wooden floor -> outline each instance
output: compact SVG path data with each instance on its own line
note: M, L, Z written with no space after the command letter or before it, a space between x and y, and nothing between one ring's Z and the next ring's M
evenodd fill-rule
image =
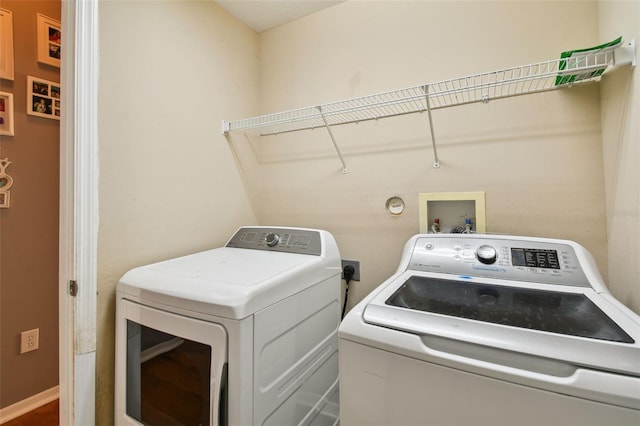
M1 426L59 426L59 399L50 403L44 405L32 411L5 423Z

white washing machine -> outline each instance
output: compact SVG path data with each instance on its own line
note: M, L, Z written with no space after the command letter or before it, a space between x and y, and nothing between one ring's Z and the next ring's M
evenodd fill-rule
M116 425L332 425L338 423L338 343L337 332L340 319L341 260L334 238L327 231L291 228L244 227L238 230L224 247L133 269L125 274L117 285L116 335L115 420Z
M640 425L640 318L612 297L606 288L591 256L582 246L570 241L523 237L457 234L416 235L406 243L397 272L352 309L342 322L339 331L341 424L345 426L474 425L559 425Z

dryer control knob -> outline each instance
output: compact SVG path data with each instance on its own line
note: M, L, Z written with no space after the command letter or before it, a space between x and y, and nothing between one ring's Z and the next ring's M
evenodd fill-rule
M279 242L281 237L277 234L272 232L267 234L265 238L265 242L268 247L272 247L276 246Z
M495 248L491 246L487 245L483 245L478 247L476 251L476 256L478 260L482 263L487 264L492 264L496 262L497 258L497 252Z

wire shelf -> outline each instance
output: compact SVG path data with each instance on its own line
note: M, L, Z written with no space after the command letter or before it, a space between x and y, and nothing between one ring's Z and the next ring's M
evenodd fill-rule
M563 52L561 58L547 61L452 79L340 101L233 121L222 121L222 130L224 134L235 131L251 131L264 136L323 127L327 129L343 167L343 173L347 173L347 168L331 130L332 126L354 123L427 111L429 115L429 122L434 153L434 167L440 167L437 152L431 116L432 110L529 94L543 92L599 80L602 75L611 68L623 65L636 66L635 39L623 46L621 38L594 48Z
M547 91L597 80L614 62L614 50L609 50L520 66L447 80L335 102L233 121L223 122L223 132L243 130L257 132L263 135L269 135L322 127L354 123L426 111L428 107L427 98L432 110L479 102L487 102L491 100Z

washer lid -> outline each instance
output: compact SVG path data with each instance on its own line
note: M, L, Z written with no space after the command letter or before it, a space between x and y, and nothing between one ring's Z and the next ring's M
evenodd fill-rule
M435 336L563 361L570 364L640 376L640 325L607 298L587 288L504 281L467 277L455 279L444 274L417 273L409 271L400 275L375 297L366 307L363 316L364 322L426 336Z
M117 286L119 292L124 293L124 297L140 301L150 301L173 308L236 319L244 318L274 303L300 291L322 280L340 273L339 260L326 258L321 256L223 247L132 269L123 276Z
M575 293L461 281L456 281L427 277L411 276L384 302L387 305L485 322L554 333L624 343L634 343L633 339L613 321L583 293Z

